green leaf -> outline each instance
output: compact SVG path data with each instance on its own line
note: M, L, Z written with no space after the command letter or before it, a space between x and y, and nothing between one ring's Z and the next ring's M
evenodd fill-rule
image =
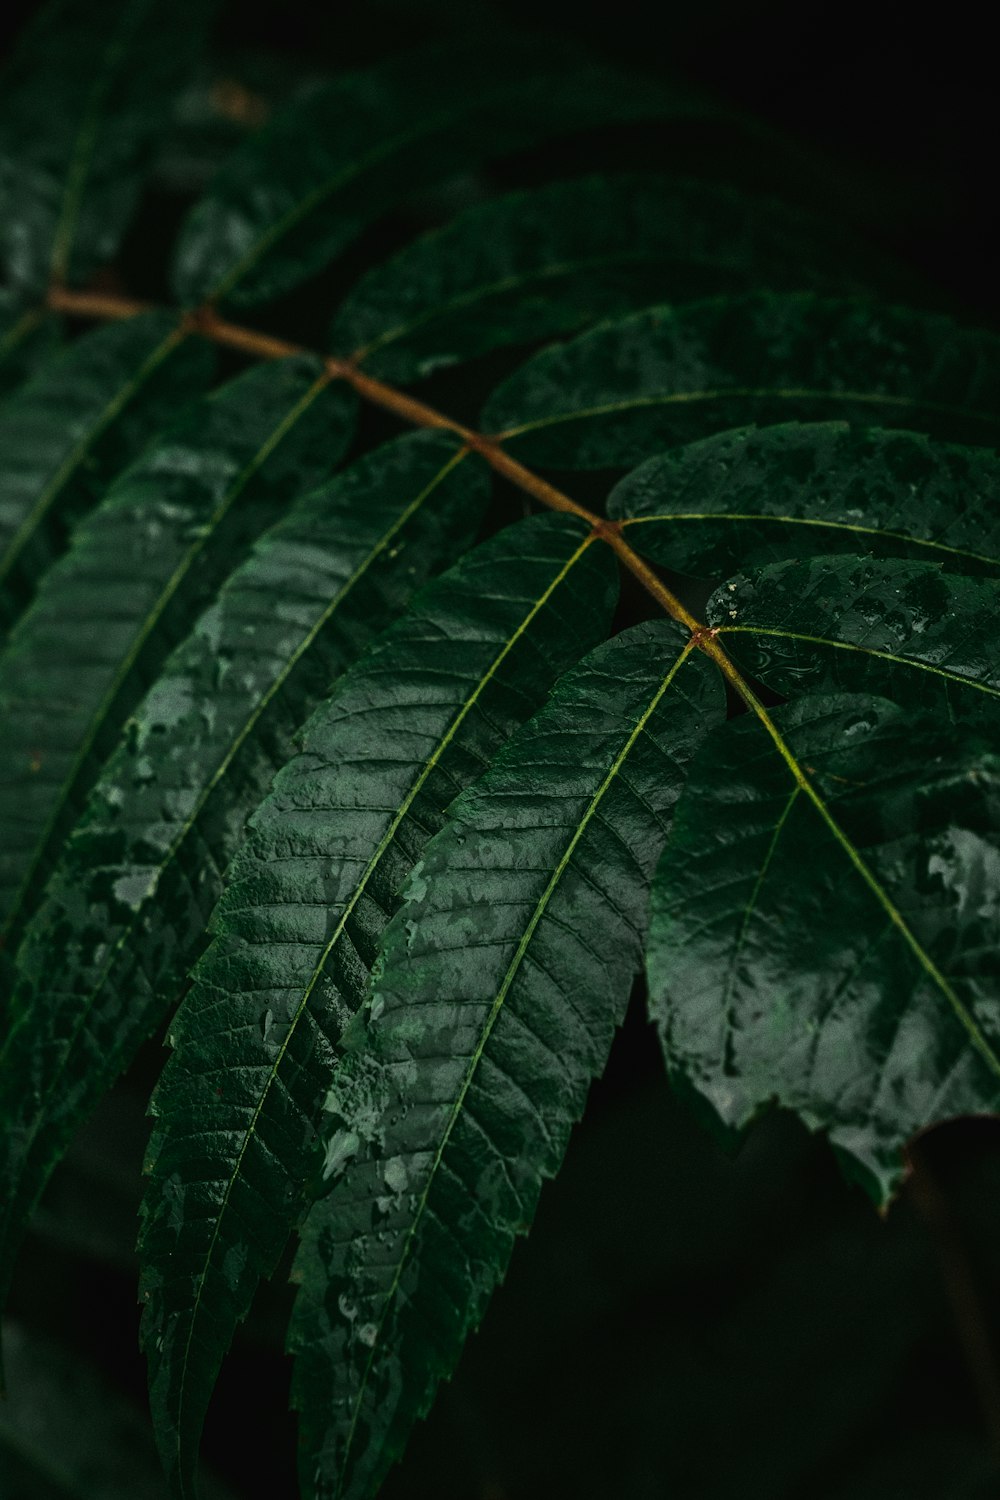
M135 715L125 741L106 765L18 954L19 985L13 999L13 1024L0 1060L0 1129L4 1210L0 1250L0 1291L6 1284L15 1251L40 1193L76 1127L129 1062L179 992L246 819L291 751L293 732L348 663L403 608L415 585L470 544L488 499L487 469L448 434L419 432L392 442L293 506L288 516L262 538L170 660Z
M707 615L719 638L753 672L781 691L842 689L891 692L892 699L930 708L930 695L942 690L958 712L980 713L1000 725L1000 664L996 643L1000 625L1000 580L963 578L944 573L938 565L894 559L825 556L780 563L728 581L709 600Z
M0 287L0 399L37 370L51 354L59 340L60 320L43 308L23 308L18 298L7 287Z
M800 286L805 277L844 290L852 263L843 259L844 244L832 244L829 230L770 201L750 200L718 186L637 175L610 179L587 178L515 194L471 208L443 229L427 235L366 276L340 309L331 336L335 353L356 358L368 372L385 380L403 384L505 344L535 340L661 300L757 286Z
M199 964L170 1036L176 1048L154 1096L155 1129L142 1235L143 1342L150 1364L151 1400L164 1461L177 1494L190 1494L201 1424L222 1358L260 1276L273 1270L304 1204L320 1112L345 1023L361 1004L381 932L396 903L396 891L457 791L481 770L513 727L532 711L556 676L607 628L616 592L612 559L573 517L544 516L510 527L470 554L417 598L410 612L353 669L304 729L302 753L277 776L272 792L251 820L252 835L232 863L212 928L214 940Z
M350 391L328 385L319 360L296 358L255 368L202 401L120 478L100 507L78 526L71 550L48 572L32 607L22 618L0 663L0 709L2 713L0 812L6 839L0 854L0 902L9 949L53 863L60 838L74 822L84 796L143 689L254 536L296 492L310 486L336 463L351 435L354 405Z
M648 887L689 759L726 710L721 678L673 623L637 625L601 647L561 681L548 704L506 747L478 783L458 798L405 890L405 904L386 930L371 1003L328 1092L325 1177L340 1179L310 1212L296 1269L300 1285L289 1341L298 1359L292 1399L302 1413L302 1475L305 1491L321 1497L371 1497L479 1318L508 1261L516 1234L529 1227L543 1178L556 1172L593 1078L602 1070L642 955Z
M648 965L651 1013L661 1029L668 1066L678 1085L707 1101L728 1129L739 1129L771 1099L797 1112L811 1128L822 1128L877 1201L886 1203L904 1175L903 1146L915 1132L942 1119L1000 1109L1000 998L996 978L995 937L1000 908L1000 757L984 741L922 724L882 699L844 695L814 698L776 710L770 722L749 714L710 736L691 773L654 886Z
M523 462L571 468L595 468L634 464L659 448L746 423L830 418L909 427L965 442L996 442L1000 436L1000 336L962 328L946 317L809 294L779 295L760 293L695 303L677 309L653 308L585 334L566 345L543 350L498 388L483 413L483 430L503 437L509 450Z
M96 329L73 343L0 409L0 449L4 457L0 481L0 623L9 624L33 593L38 577L64 545L74 522L103 495L110 481L175 413L185 396L197 394L208 382L213 366L212 350L200 340L184 338L171 314L154 312Z
M938 443L917 434L866 428L833 422L731 430L651 458L619 483L608 499L608 515L620 521L628 542L657 564L709 578L822 552L870 550L935 561L954 572L1000 571L1000 455L995 450Z
M323 268L368 224L415 193L464 168L533 143L537 138L610 122L691 110L689 104L664 91L583 62L563 47L540 48L537 42L500 35L486 43L461 42L395 58L371 71L347 75L282 111L231 158L188 220L179 240L173 284L185 306L210 300L245 306L273 299Z
M10 281L23 292L37 293L51 281L79 283L97 266L112 260L136 203L145 160L158 130L167 123L172 95L197 56L214 5L203 0L53 0L33 20L4 79L0 123L0 257Z

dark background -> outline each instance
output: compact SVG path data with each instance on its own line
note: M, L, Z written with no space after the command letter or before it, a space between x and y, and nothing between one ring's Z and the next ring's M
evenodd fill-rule
M988 1433L997 1441L1000 1399L989 1346L1000 1331L1000 1124L965 1121L933 1132L920 1146L922 1172L883 1221L841 1177L829 1149L783 1115L766 1117L728 1157L669 1093L638 995L558 1180L546 1189L530 1239L518 1247L506 1283L385 1492L386 1500L531 1500L566 1497L638 1500L970 1500L1000 1493ZM990 48L963 8L922 19L909 9L710 0L685 8L617 0L592 13L567 4L507 3L497 13L581 42L602 58L699 87L770 128L744 131L725 120L696 128L575 142L576 157L704 174L827 213L899 260L899 297L995 326L1000 318L992 223L996 134ZM155 1044L102 1109L53 1185L21 1269L12 1309L21 1323L95 1362L109 1385L137 1408L143 1395L132 1250L146 1099L163 1057ZM301 73L374 62L390 49L462 26L490 31L491 7L401 0L357 6L288 0L271 6L224 6L219 33L220 71L263 99L282 97ZM295 1440L281 1342L289 1295L279 1276L239 1335L208 1424L206 1455L233 1495L293 1496ZM148 240L184 210L178 179L208 163L222 137L183 131L122 257L131 278L148 277ZM414 229L406 215L369 236L337 274L345 280ZM33 6L15 2L0 17L3 49ZM560 165L562 147L526 166L544 175ZM301 300L285 310L293 323L309 313ZM503 165L486 185L504 186Z

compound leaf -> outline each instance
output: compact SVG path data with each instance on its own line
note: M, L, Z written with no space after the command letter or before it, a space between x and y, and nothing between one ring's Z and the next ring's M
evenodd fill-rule
M362 647L400 612L417 583L470 543L488 498L487 470L445 433L418 433L389 444L296 504L260 541L167 664L101 775L20 948L12 1027L0 1058L0 1123L4 1210L0 1249L0 1288L5 1286L16 1248L39 1194L73 1131L150 1034L181 987L246 818L291 750L291 734Z
M350 437L355 406L349 391L329 385L319 360L296 358L253 369L202 401L118 480L103 503L77 527L72 548L47 574L32 606L21 619L0 662L0 706L3 716L0 812L6 839L0 855L0 908L9 949L53 863L58 838L72 826L84 795L145 686L245 548L292 492L309 487L337 461Z
M212 926L214 936L173 1025L174 1052L152 1101L157 1123L150 1149L151 1177L142 1230L143 1341L149 1358L152 1406L165 1465L178 1494L190 1494L201 1424L222 1358L261 1275L272 1271L303 1208L320 1109L345 1024L362 1002L375 949L400 885L455 793L482 769L514 726L532 711L561 670L607 629L615 593L612 561L575 518L545 515L503 531L422 592L409 613L346 676L304 729L302 753L279 774L270 795L251 819L251 837L233 861Z
M297 1362L293 1398L302 1413L302 1479L307 1492L356 1500L373 1495L442 1376L449 1373L507 1263L515 1236L529 1226L543 1178L556 1172L593 1078L602 1070L641 958L649 884L687 766L709 727L724 720L722 679L672 622L636 626L604 645L563 678L546 707L512 739L479 781L457 799L406 887L404 905L386 930L370 1007L362 1013L328 1094L325 1174L335 1185L310 1211L296 1268L300 1285L290 1335Z
M904 1175L904 1144L920 1129L957 1114L996 1111L1000 1104L1000 1009L994 940L1000 911L1000 760L989 742L915 720L882 698L839 695L811 698L775 710L769 722L751 713L710 736L691 773L655 880L648 960L651 1012L660 1027L669 1070L680 1086L707 1101L725 1127L738 1130L770 1099L796 1111L813 1128L822 1128L877 1201L886 1203Z
M571 468L596 468L635 464L660 448L747 423L838 418L872 424L907 427L963 442L995 443L1000 435L1000 336L962 328L947 317L810 294L755 293L689 304L676 309L656 307L581 335L568 344L543 350L499 387L486 406L481 424L523 462Z

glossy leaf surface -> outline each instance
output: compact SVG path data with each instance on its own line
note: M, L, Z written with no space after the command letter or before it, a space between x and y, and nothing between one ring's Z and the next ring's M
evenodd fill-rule
M779 691L823 690L831 686L876 691L880 683L895 700L929 707L942 690L957 711L986 714L1000 726L1000 580L956 578L934 564L891 559L823 556L777 564L728 581L709 600L707 618L729 650Z
M597 468L633 464L662 448L746 423L837 418L870 424L909 427L969 443L996 443L1000 437L1000 337L964 329L945 317L808 294L789 295L754 294L690 304L680 308L656 307L584 334L568 344L542 351L500 386L488 402L481 421L485 431L504 435L511 451L524 462L571 468Z
M527 145L541 136L687 108L654 85L643 85L536 43L499 34L489 44L460 43L398 58L368 72L346 75L301 103L291 105L234 155L189 218L178 245L175 275L176 293L187 306L210 298L241 306L268 301L317 272L372 221L417 191L463 168Z
M10 281L25 292L39 292L50 281L79 283L94 267L112 259L134 208L141 182L141 172L156 132L167 120L173 92L195 59L214 5L207 0L54 0L43 8L26 32L0 89L0 254Z
M32 593L35 581L54 556L63 550L74 521L104 495L110 480L134 458L147 441L175 415L179 404L207 385L214 361L208 345L180 337L176 318L167 313L152 313L94 330L80 338L0 408L0 618L8 625Z
M773 712L774 735L753 714L728 724L709 739L691 772L654 885L648 960L651 1010L661 1029L669 1069L680 1087L707 1099L726 1128L739 1129L772 1098L795 1111L813 1128L822 1128L877 1200L884 1203L902 1180L904 1145L917 1131L943 1118L1000 1108L1000 1007L994 938L1000 909L1000 761L991 741L947 734L909 718L887 701L860 696L813 697Z
M84 795L145 686L255 534L287 503L289 489L308 488L337 461L351 435L353 404L349 392L325 384L317 361L294 359L254 369L193 407L186 418L121 477L101 506L77 528L72 549L47 574L31 609L23 616L0 663L0 705L3 715L0 811L7 837L0 855L0 905L9 945L53 863L57 838L74 822Z
M324 1173L333 1186L310 1212L296 1269L301 1284L290 1334L297 1362L294 1398L302 1413L303 1481L318 1496L371 1496L475 1324L509 1259L515 1235L529 1226L543 1179L556 1171L592 1080L602 1070L642 955L648 885L690 757L726 710L721 682L676 626L661 622L634 627L603 646L563 678L546 707L512 740L481 779L450 807L449 820L409 879L403 906L386 931L370 1005L356 1023L324 1106L328 1116Z
M265 793L275 770L292 754L292 733L352 658L403 608L415 585L471 542L488 497L485 469L445 434L411 434L379 450L341 477L304 498L263 538L172 657L134 715L124 742L106 765L19 951L12 1028L0 1058L0 1126L4 1214L0 1242L0 1285L4 1284L28 1216L75 1127L125 1067L178 995L221 887L221 874L238 843L245 818Z
M935 561L951 572L1000 572L1000 457L995 450L938 443L918 434L833 423L780 425L725 432L650 459L622 480L609 496L608 514L622 523L628 541L650 559L676 570L709 578L818 553L872 551Z
M358 357L365 369L380 378L404 384L502 345L536 340L651 303L762 284L800 286L805 279L843 289L851 276L851 257L844 244L831 245L829 231L773 203L764 204L706 184L635 175L617 179L584 178L502 198L468 210L442 230L426 236L365 277L340 310L331 336L335 354Z
M357 664L304 729L302 752L277 778L272 792L251 820L252 834L229 868L226 890L211 924L214 937L171 1030L175 1051L152 1101L158 1122L150 1148L152 1179L143 1210L143 1340L150 1363L151 1399L165 1464L178 1494L190 1490L201 1424L222 1357L260 1276L273 1270L304 1204L320 1111L345 1024L361 1004L383 926L396 904L396 891L451 799L489 760L510 730L531 711L560 672L606 629L614 599L614 566L571 517L540 517L501 532L419 596L408 615Z

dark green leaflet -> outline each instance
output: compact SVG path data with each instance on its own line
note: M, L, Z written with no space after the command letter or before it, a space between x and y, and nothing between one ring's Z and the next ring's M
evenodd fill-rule
M651 1010L661 1029L670 1070L680 1086L707 1099L727 1127L738 1129L771 1098L797 1111L813 1129L821 1126L879 1202L886 1202L903 1174L902 1147L916 1131L940 1119L1000 1108L1000 999L995 934L1000 910L1000 757L980 739L947 734L877 698L834 696L791 704L773 713L779 745L753 714L732 722L709 739L691 772L655 882L648 962Z
M24 308L9 288L0 288L0 399L40 367L51 354L58 343L60 332L60 320L43 308L35 307Z
M72 548L46 575L31 608L21 619L0 662L0 712L2 716L0 815L6 838L0 853L0 903L9 947L52 864L59 837L71 826L87 789L143 689L254 536L288 503L288 495L309 487L335 464L350 438L355 404L349 391L324 384L320 362L302 357L255 368L191 408L186 417L122 476L101 505L77 527Z
M649 558L670 568L710 578L820 552L874 550L930 560L954 572L1000 572L1000 455L995 450L938 443L918 434L831 423L785 425L725 432L650 459L617 484L608 501L608 515L623 522L627 541Z
M192 65L214 6L201 0L55 0L43 9L25 33L0 93L0 255L10 281L23 292L38 293L51 281L79 283L94 267L112 259L132 213L141 183L142 169L155 133L167 119L172 93Z
M759 293L695 303L676 309L654 308L582 335L570 343L542 351L499 387L487 404L481 424L486 432L506 434L509 450L523 462L571 468L597 468L633 464L661 448L745 423L830 418L913 428L963 442L994 443L1000 439L1000 336L962 328L946 317L845 299Z
M177 295L186 306L210 299L243 306L271 300L322 268L371 221L419 190L459 170L549 135L609 122L691 110L686 101L586 63L557 47L555 54L531 41L498 35L483 43L458 43L396 58L369 72L346 75L301 103L290 105L231 158L186 223L178 245L174 279Z
M408 383L447 366L506 344L572 331L595 318L624 313L671 295L675 299L762 284L800 287L804 277L840 290L847 289L852 265L830 241L829 230L772 203L749 200L734 192L694 182L633 174L619 178L585 178L508 196L468 210L443 229L423 237L384 266L371 270L339 310L331 337L335 354L357 356L370 373L391 382Z
M304 729L302 753L277 776L272 792L251 820L252 835L233 861L212 926L214 940L194 971L193 986L178 1012L171 1038L176 1048L154 1096L155 1129L142 1237L143 1340L150 1363L151 1398L164 1460L177 1493L190 1494L201 1424L222 1357L260 1276L273 1270L304 1204L320 1110L344 1026L363 1001L370 965L399 887L454 794L480 771L515 725L529 714L561 671L607 629L616 591L612 561L572 517L544 516L507 528L418 595L411 610L346 676Z
M556 1171L592 1080L602 1069L642 956L648 886L690 758L726 710L721 678L677 625L658 621L634 627L602 646L561 680L547 706L511 740L478 782L451 805L448 822L409 879L402 908L385 933L370 1007L359 1019L327 1097L326 1175L338 1180L310 1212L295 1270L300 1285L289 1338L297 1359L293 1399L302 1413L302 1479L305 1493L356 1500L372 1495L457 1356L506 1266L516 1234L528 1229L543 1179Z
M291 751L292 733L342 670L405 605L415 586L471 543L489 496L488 470L447 434L420 432L387 445L291 507L290 513L262 538L170 660L134 716L125 741L107 763L19 951L12 1029L0 1058L0 1178L5 1202L0 1249L0 1287L4 1286L26 1220L73 1130L129 1062L181 988L246 819Z
M180 335L174 315L155 312L90 331L44 367L28 385L10 397L0 411L0 624L10 624L32 593L38 577L62 548L75 519L102 497L110 481L176 412L180 403L206 387L215 362L209 345Z
M943 572L939 565L901 560L843 556L794 560L734 578L717 590L708 603L708 623L718 629L720 640L753 672L781 691L826 690L831 686L888 693L896 700L930 708L934 695L947 689L948 700L1000 726L1000 580L962 578Z

